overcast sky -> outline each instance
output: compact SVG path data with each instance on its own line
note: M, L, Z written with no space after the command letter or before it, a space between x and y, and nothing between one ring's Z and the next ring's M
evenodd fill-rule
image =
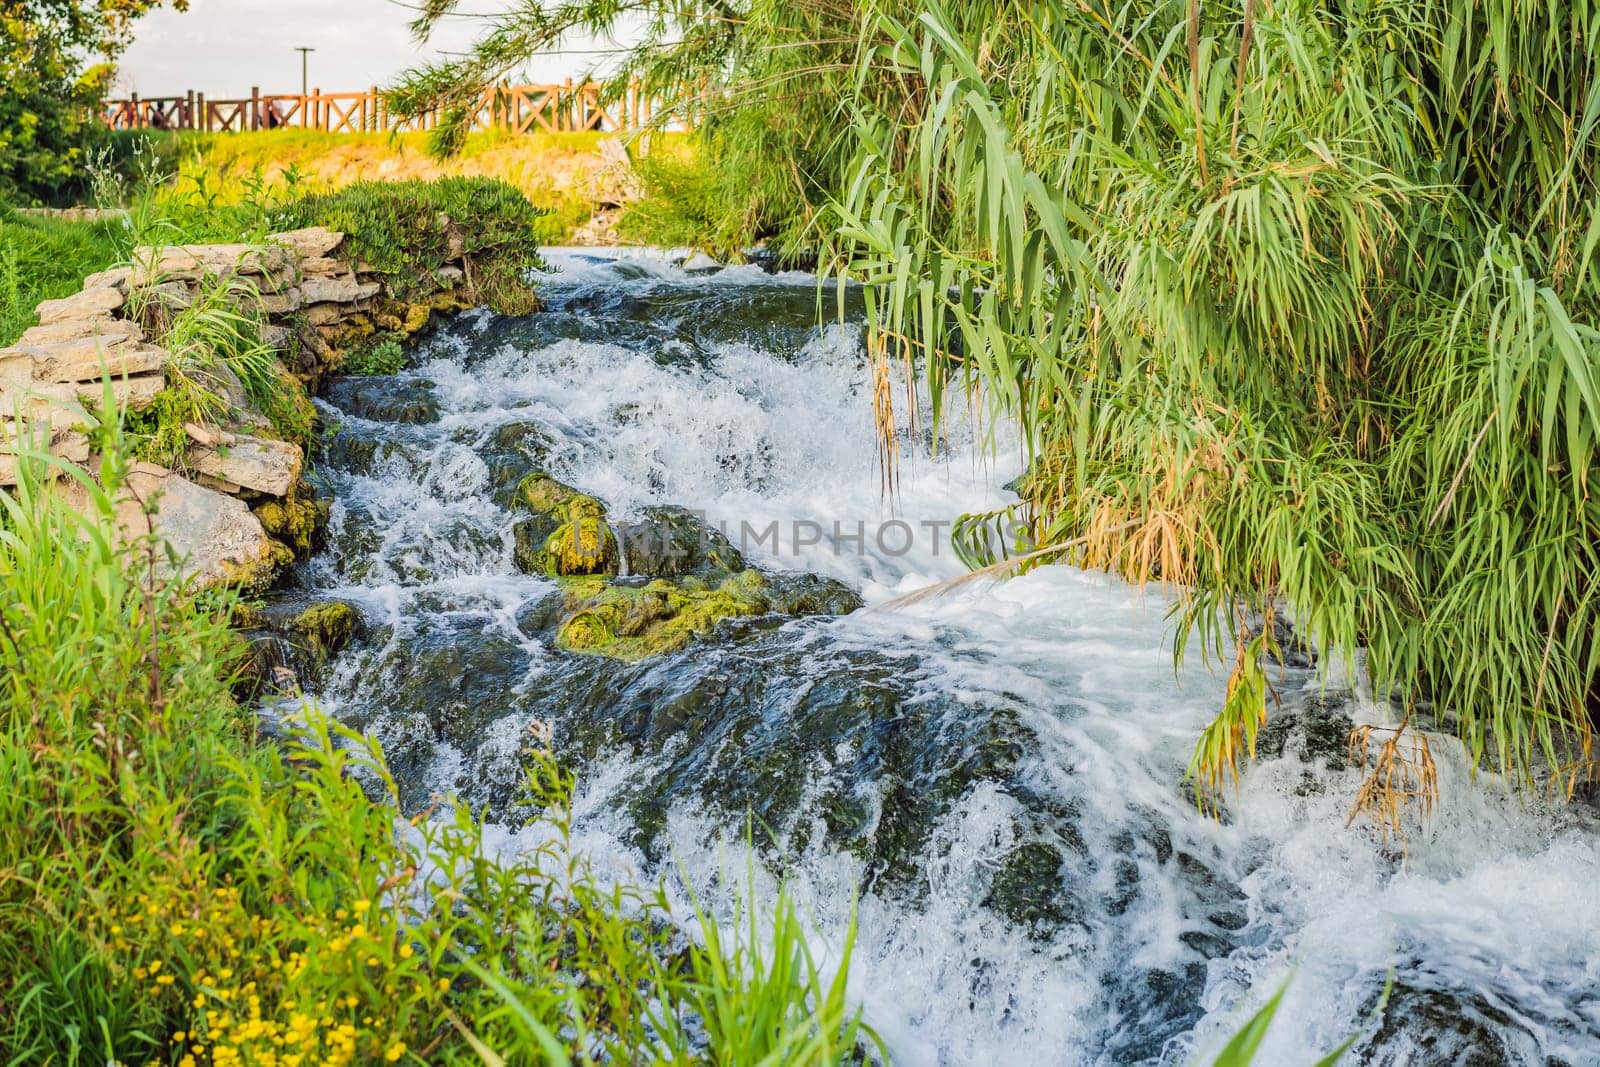
M426 49L417 47L406 28L414 12L396 0L192 0L188 13L158 10L139 20L134 43L119 61L119 95L136 90L142 97L180 95L190 88L216 99L247 97L253 85L264 93L300 91L300 54L293 49L303 44L317 49L309 57L309 84L329 92L353 91L385 83L401 70L438 55L441 50L462 50L472 42L481 23L471 18L447 19ZM528 68L529 82L557 82L588 70L597 59L594 42L582 41L566 46L570 53L546 56ZM462 10L485 10L485 0L463 0Z

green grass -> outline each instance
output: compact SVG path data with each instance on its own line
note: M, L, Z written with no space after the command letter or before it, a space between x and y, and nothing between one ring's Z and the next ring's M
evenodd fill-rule
M8 345L37 320L34 309L41 300L62 298L80 290L83 277L114 265L123 257L122 225L116 222L81 223L15 214L0 205L0 345Z
M489 861L479 825L463 811L402 820L380 750L305 706L289 741L259 741L254 713L234 702L229 668L242 654L227 624L231 598L145 583L156 545L116 543L110 505L125 468L113 426L101 485L69 468L88 504L80 514L44 488L45 458L29 459L16 491L0 495L0 809L0 1041L14 1063L500 1063L630 1061L648 1049L667 1061L842 1063L868 1035L845 1004L843 978L828 980L813 965L798 916L787 900L724 931L702 915L687 943L674 931L661 890L600 884L569 845L571 776L537 747L526 752L527 798L542 844L534 856Z

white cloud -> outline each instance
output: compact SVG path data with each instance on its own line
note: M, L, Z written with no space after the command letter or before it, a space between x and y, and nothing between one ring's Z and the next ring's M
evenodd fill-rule
M407 29L414 12L394 0L192 0L188 13L158 9L137 23L135 41L119 62L119 96L134 91L145 97L179 95L191 89L215 99L248 97L253 85L265 93L299 92L302 59L294 47L304 45L317 49L309 56L309 86L329 92L350 92L385 83L405 68L469 46L484 23L474 18L448 18L426 46L417 46ZM597 55L583 53L593 42L568 44L566 53L539 58L527 70L529 81L557 82L591 68ZM466 0L462 7L482 10L483 0Z

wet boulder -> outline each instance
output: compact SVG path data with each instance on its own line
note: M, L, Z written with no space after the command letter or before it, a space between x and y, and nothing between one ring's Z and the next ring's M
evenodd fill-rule
M250 656L241 674L247 689L253 692L314 684L337 653L343 650L365 627L357 607L344 600L309 601L298 598L268 602L260 606L242 605L235 608L233 622L246 636Z
M434 423L439 420L440 410L433 383L420 378L384 376L345 377L332 383L326 391L326 398L337 407L352 416L369 421L388 422L417 425Z
M541 472L533 472L518 482L512 506L532 514L514 526L516 564L524 573L563 576L616 574L620 560L618 545L601 502Z
M628 573L661 578L673 578L691 574L722 579L745 569L743 558L722 533L707 525L700 515L675 505L645 508L641 521L622 525L619 531L621 551Z
M488 469L490 484L496 502L503 507L511 507L520 480L542 467L555 444L549 433L537 423L529 421L517 421L498 426L479 441L475 436L462 442L471 444Z
M853 589L838 580L810 573L770 576L767 585L767 598L772 612L793 616L816 615L847 615L863 606L861 598Z

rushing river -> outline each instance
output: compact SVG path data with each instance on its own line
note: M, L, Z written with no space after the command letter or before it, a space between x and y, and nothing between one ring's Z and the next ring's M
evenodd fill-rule
M1362 1059L1393 1063L1600 1063L1600 839L1591 808L1549 806L1467 773L1454 742L1439 739L1441 812L1411 834L1405 858L1344 818L1359 775L1342 760L1347 720L1378 721L1388 713L1305 669L1286 672L1270 737L1219 821L1199 814L1182 779L1193 742L1222 699L1223 679L1194 662L1175 673L1161 595L1060 566L884 612L870 606L962 572L940 523L1016 499L1003 486L1021 467L1012 442L990 442L957 418L938 457L910 434L901 439L898 493L884 496L859 327L837 325L836 297L809 278L742 267L689 275L659 256L564 253L544 287L548 310L519 320L469 313L422 344L400 377L339 382L324 401L336 433L317 476L335 500L327 547L297 571L298 596L337 597L359 606L367 630L313 685L326 709L382 740L409 807L452 793L497 820L500 847L520 846L509 802L530 723L545 721L580 773L579 842L609 876L711 887L744 878L747 813L754 815L766 895L779 871L790 880L825 955L859 911L851 990L900 1062L916 1064L1186 1062L1217 1047L1248 1012L1290 982L1261 1064L1305 1064L1363 1026ZM663 503L702 511L738 541L750 563L771 573L810 572L847 582L869 606L850 615L740 621L667 656L632 665L557 651L547 636L554 583L515 568L507 488L535 466L604 500L616 522ZM1392 968L1395 989L1380 1021L1366 1021Z

